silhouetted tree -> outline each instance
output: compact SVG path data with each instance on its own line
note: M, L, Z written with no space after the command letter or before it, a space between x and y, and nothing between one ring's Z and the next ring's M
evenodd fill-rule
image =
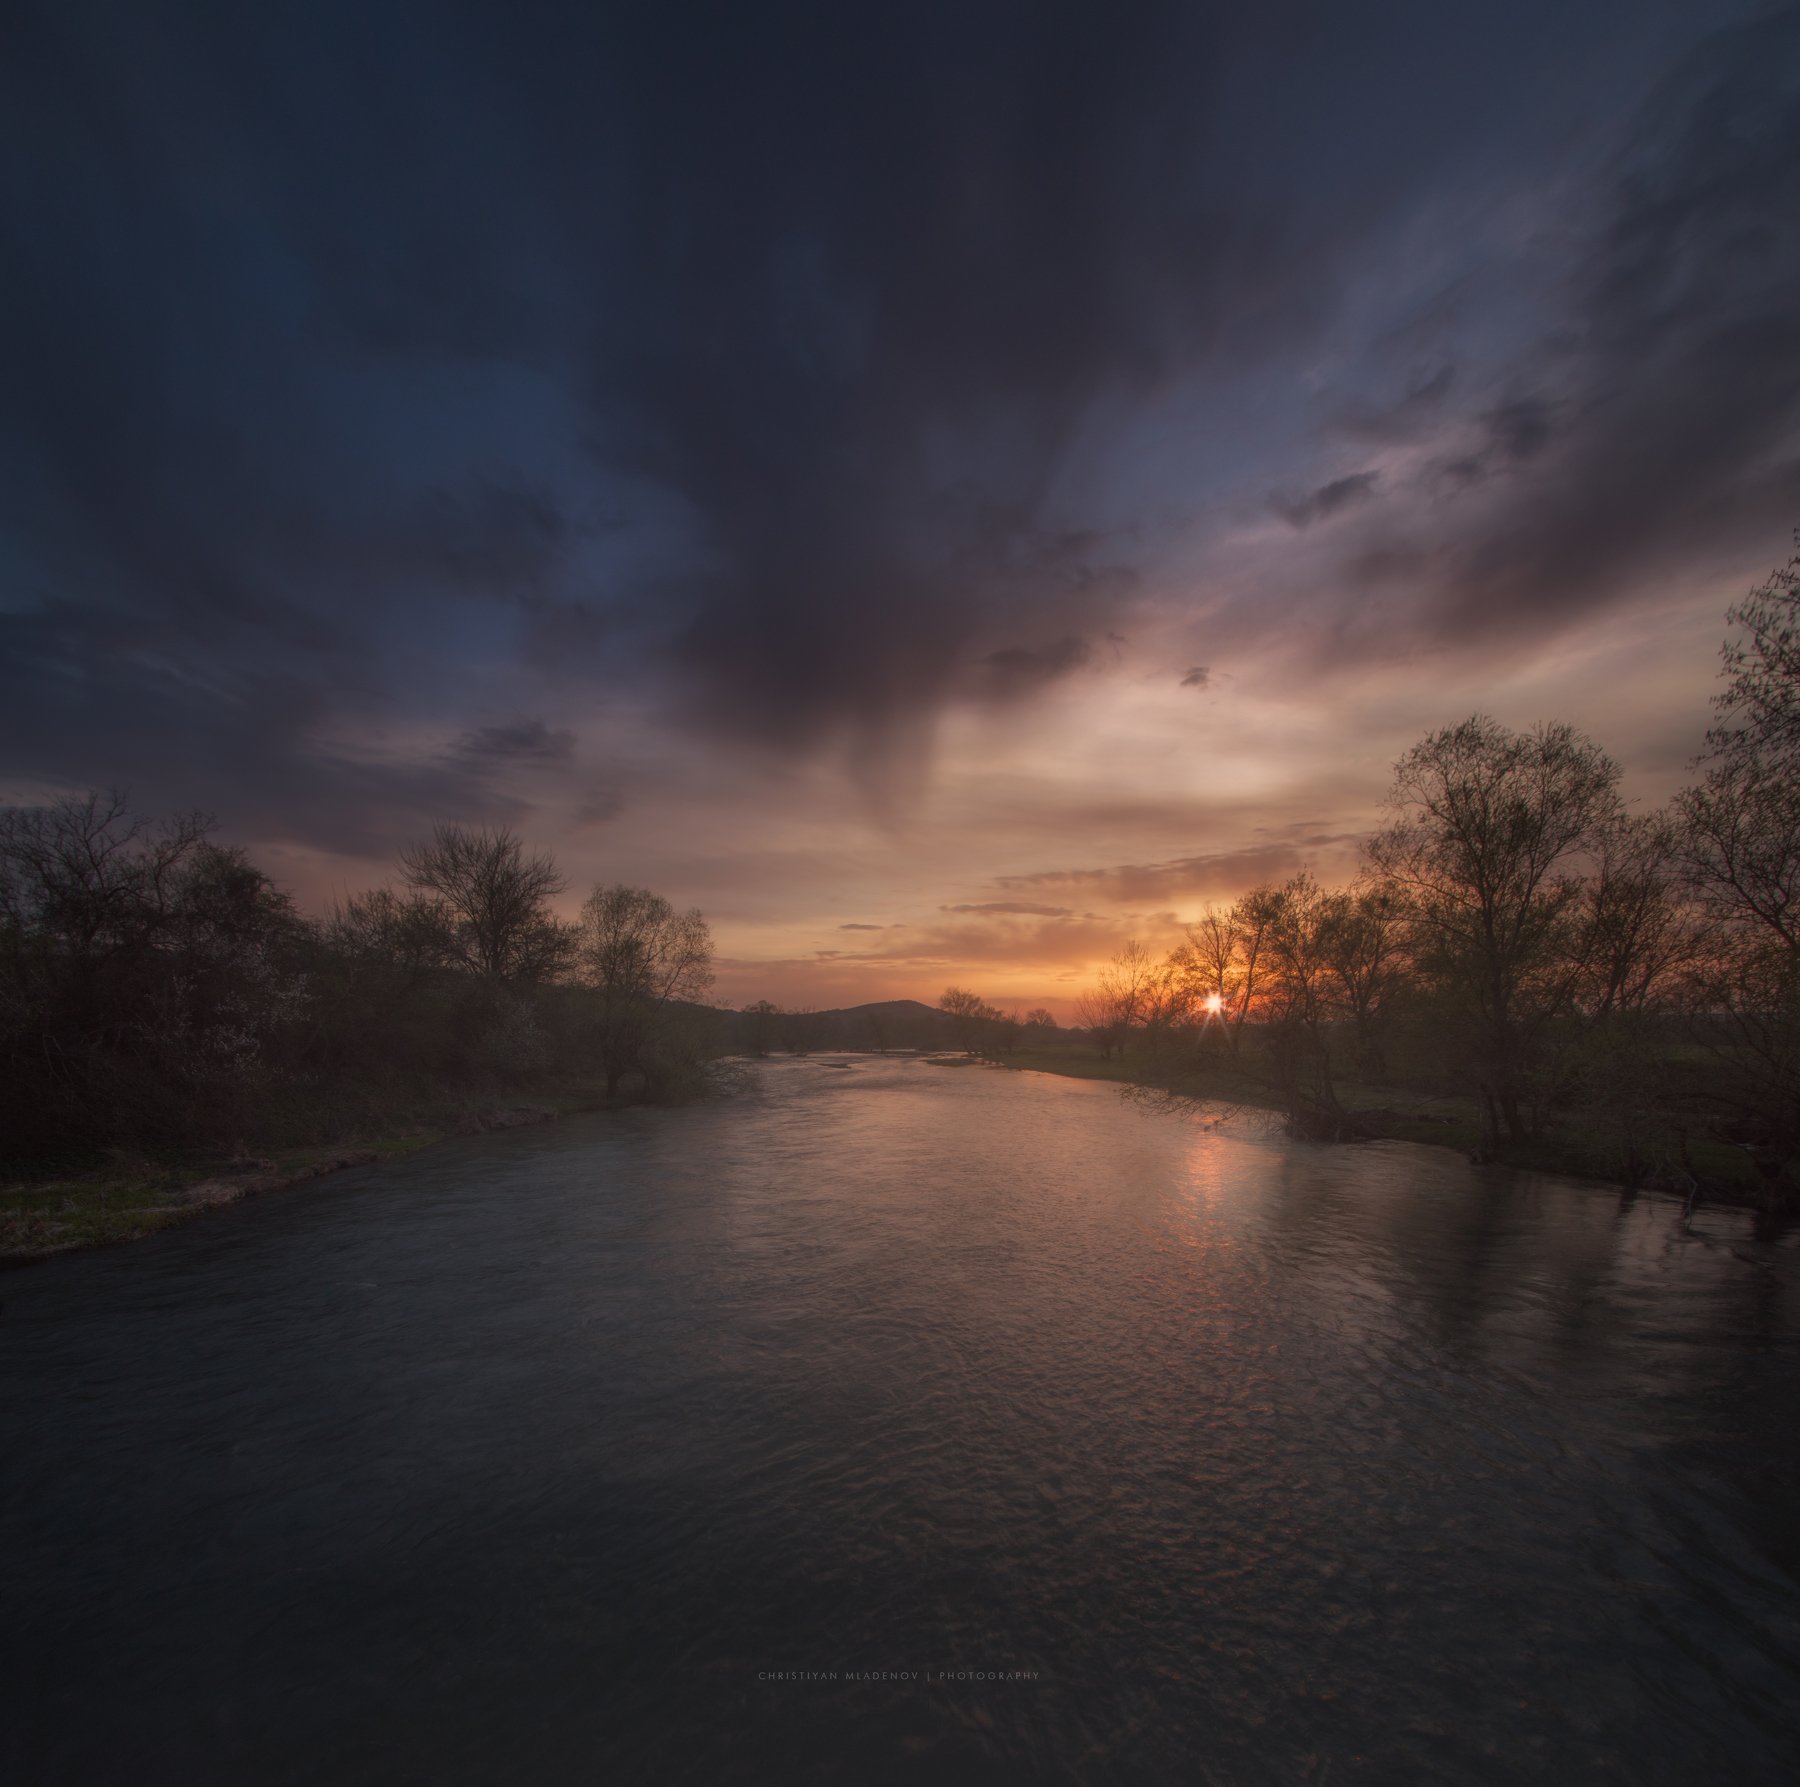
M1336 1136L1344 1123L1333 1085L1326 1030L1333 987L1327 933L1334 905L1309 874L1302 872L1278 889L1265 891L1262 948L1265 1018L1271 1036L1273 1063L1291 1124L1303 1133Z
M1690 973L1692 1035L1720 1062L1719 1097L1755 1138L1770 1178L1800 1161L1800 558L1795 558L1727 616L1745 632L1722 650L1726 687L1715 700L1722 719L1709 735L1703 780L1677 796L1675 850L1684 879L1707 923L1707 944Z
M549 903L566 885L548 854L527 855L520 839L509 830L439 825L429 842L414 844L402 851L400 861L406 884L417 894L441 901L451 952L466 968L499 980L531 982L552 979L568 966L575 945L571 930L554 917Z
M967 1053L975 1053L979 1047L988 1007L977 993L953 986L945 989L938 1002L938 1008L951 1019L953 1031L959 1045Z
M1371 863L1406 902L1420 962L1468 1016L1475 1041L1474 1073L1483 1097L1490 1137L1528 1133L1524 1105L1543 1027L1570 1005L1581 968L1576 945L1583 859L1621 819L1617 764L1567 724L1515 733L1480 715L1427 737L1398 760L1390 804L1397 817L1367 845Z
M579 981L596 995L595 1031L608 1096L615 1096L625 1073L639 1071L652 1081L669 1068L670 1012L675 1002L697 1000L711 986L713 947L709 930L697 909L679 913L667 899L646 889L621 884L595 888L583 905L576 929L576 971Z
M777 1021L781 1015L780 1007L770 1000L761 999L744 1007L741 1014L744 1045L748 1052L760 1059L769 1055L776 1045Z
M43 807L0 809L0 1126L12 1151L85 1150L108 1143L207 1140L238 1135L273 1068L271 1046L300 1021L308 998L300 961L304 931L289 902L242 854L209 841L210 821L193 814L153 827L115 794L64 798Z
M1320 941L1326 968L1334 983L1336 1003L1349 1017L1356 1040L1358 1073L1379 1081L1388 1072L1385 1045L1389 1004L1406 971L1404 909L1394 890L1378 882L1366 882L1330 897L1322 915Z

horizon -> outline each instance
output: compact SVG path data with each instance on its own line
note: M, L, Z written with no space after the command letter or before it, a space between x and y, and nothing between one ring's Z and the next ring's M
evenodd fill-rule
M1002 1005L1055 1011L1129 938L1161 953L1203 906L1300 870L1345 881L1406 746L1479 710L1514 728L1567 719L1612 752L1644 809L1680 787L1709 722L1726 610L1787 556L1800 507L1800 154L1800 8L1612 3L1485 16L1149 6L1086 30L1002 7L861 21L829 40L797 10L714 17L710 31L611 10L558 30L528 9L448 11L428 46L388 7L226 21L90 5L28 23L5 80L7 147L40 178L0 207L0 243L29 275L4 297L9 493L0 500L0 801L127 785L147 813L202 808L308 910L390 878L397 849L443 820L513 828L568 875L567 913L594 882L638 883L703 912L718 943L718 1000L833 1008L970 986Z

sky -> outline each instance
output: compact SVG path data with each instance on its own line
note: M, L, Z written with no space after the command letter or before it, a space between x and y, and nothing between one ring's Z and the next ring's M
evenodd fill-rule
M1800 6L1657 0L1283 4L531 5L57 1L10 11L0 97L0 802L123 786L147 812L204 809L310 910L390 878L396 849L443 820L509 826L559 860L572 904L595 882L637 882L705 912L719 946L718 998L823 1007L971 985L998 1003L1058 1011L1127 938L1164 948L1202 908L1272 876L1350 877L1401 750L1478 710L1512 725L1570 719L1614 752L1644 807L1679 787L1706 726L1726 608L1790 554L1800 503Z

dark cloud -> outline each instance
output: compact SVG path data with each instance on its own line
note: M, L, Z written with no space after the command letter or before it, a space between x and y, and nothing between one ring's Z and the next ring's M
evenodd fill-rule
M1334 418L1335 426L1346 434L1371 443L1394 444L1410 442L1436 425L1455 382L1455 368L1447 363L1425 378L1413 382L1401 396L1382 403L1353 398L1344 403Z
M469 759L519 760L543 763L565 763L573 757L576 741L574 732L564 729L553 729L543 720L537 719L479 728L462 735L455 747L457 754Z
M496 765L559 760L553 734L509 745L475 719L496 666L712 736L843 752L875 784L949 701L1022 702L1092 662L1151 590L1156 527L1204 502L1220 456L1309 535L1292 550L1341 552L1327 622L1468 636L1502 624L1541 628L1792 503L1796 368L1794 12L1691 46L1723 9L1617 0L1494 9L1135 3L1093 16L1019 1L856 9L448 4L422 25L398 0L283 8L61 0L15 8L0 69L0 153L17 173L0 198L0 515L11 773L81 780L138 761L151 781L263 813L268 830L351 844L442 809L497 812ZM1558 314L1457 329L1453 295L1405 345L1357 359L1324 404L1334 442L1432 443L1433 470L1408 503L1384 469L1331 478L1256 429L1319 365L1322 334L1366 301L1372 338L1393 338L1403 278L1394 232L1545 174L1566 130L1611 128L1650 67L1692 50L1642 119L1597 208L1571 173L1532 251L1565 256ZM1158 489L1102 494L1107 426L1180 395ZM407 764L382 741L408 728L466 735L440 762ZM1286 604L1257 591L1255 624L1287 628ZM1229 405L1219 393L1255 376L1270 403Z
M1049 645L1035 648L1009 647L988 654L981 662L988 686L998 696L1014 699L1027 696L1089 664L1092 659L1092 650L1087 641L1069 635Z
M1302 496L1277 495L1271 499L1271 507L1297 530L1303 530L1316 521L1326 519L1372 498L1381 473L1370 470L1347 475L1331 481Z
M888 927L880 925L864 923L842 923L838 927L842 931L875 932L880 931Z
M0 615L0 759L9 778L51 785L128 786L143 808L158 812L203 804L240 841L303 844L358 857L381 857L440 817L516 823L528 810L524 802L492 787L483 765L450 753L411 760L344 742L333 727L333 692L356 685L352 669L335 678L329 653L296 649L282 668L231 664L223 653L194 653L180 630L154 618L65 603L53 609Z
M1565 228L1583 242L1562 291L1560 320L1502 374L1519 394L1474 405L1465 418L1437 417L1437 434L1455 446L1432 460L1410 506L1384 503L1382 523L1357 537L1346 552L1351 584L1369 596L1417 596L1417 617L1406 630L1464 645L1503 634L1538 639L1617 602L1645 580L1667 582L1723 562L1761 564L1784 540L1800 502L1800 236L1792 227L1800 199L1800 9L1789 7L1714 34L1685 58L1640 111L1586 218ZM1404 612L1389 601L1371 609L1391 633Z
M1212 673L1208 666L1193 666L1181 678L1180 686L1204 689L1211 685Z

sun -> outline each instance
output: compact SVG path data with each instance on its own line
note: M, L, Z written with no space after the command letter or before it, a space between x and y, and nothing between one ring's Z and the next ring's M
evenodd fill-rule
M1210 1016L1215 1016L1221 1014L1223 1007L1223 1000L1221 995L1215 992L1206 996L1203 1002L1203 1009Z

